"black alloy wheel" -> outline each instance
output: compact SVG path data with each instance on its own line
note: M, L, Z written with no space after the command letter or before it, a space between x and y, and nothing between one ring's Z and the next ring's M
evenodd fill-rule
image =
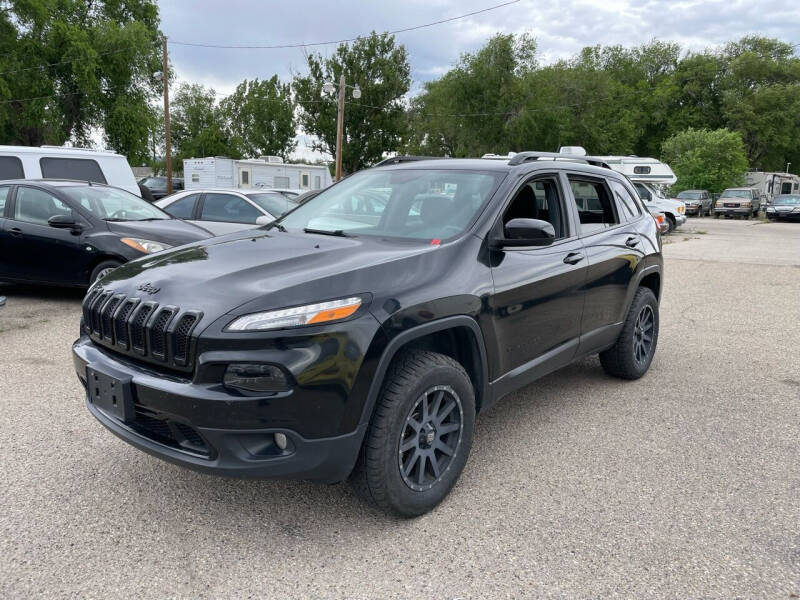
M460 448L463 425L463 410L460 397L451 386L438 385L428 389L419 397L406 418L405 425L400 435L398 452L399 466L403 480L407 486L416 491L423 491L432 488L448 471Z
M655 317L651 305L645 305L640 311L636 319L633 335L634 339L633 344L634 360L641 365L649 358L653 347Z

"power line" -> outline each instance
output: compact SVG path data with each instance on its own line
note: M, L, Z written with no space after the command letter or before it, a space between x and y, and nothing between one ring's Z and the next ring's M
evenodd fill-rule
M229 45L189 42L169 41L170 44L197 47L226 49L286 49L346 43L353 42L365 36L358 36L353 38L318 42L284 44L278 45ZM461 15L423 24L385 32L387 34L391 35L413 31L455 21L494 10L520 2L522 0L511 0L500 4Z

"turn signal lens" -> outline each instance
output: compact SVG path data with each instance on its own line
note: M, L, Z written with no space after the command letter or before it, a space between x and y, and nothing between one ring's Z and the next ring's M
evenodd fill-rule
M226 331L259 331L308 325L313 325L341 320L353 315L362 304L362 300L359 296L324 302L286 309L255 313L237 318L227 326Z

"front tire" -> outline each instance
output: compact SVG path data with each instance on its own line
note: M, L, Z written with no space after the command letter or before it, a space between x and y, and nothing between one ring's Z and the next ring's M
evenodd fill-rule
M646 373L652 361L657 346L659 327L658 301L650 288L640 287L635 294L621 332L614 346L599 354L601 365L607 374L624 379L638 379Z
M443 500L454 486L466 463L472 443L475 415L475 398L472 383L461 365L448 356L424 350L407 350L396 357L389 368L384 386L352 476L351 481L357 494L383 511L405 517L414 517L430 511Z
M671 233L676 229L677 225L675 219L670 214L666 215L668 225L667 234Z
M119 261L110 260L108 261L103 261L95 267L90 275L89 285L93 284L96 280L106 276L109 273L121 265Z

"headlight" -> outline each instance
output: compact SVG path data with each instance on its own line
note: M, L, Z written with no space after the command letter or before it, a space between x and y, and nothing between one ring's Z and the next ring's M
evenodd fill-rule
M318 324L341 320L350 316L358 310L362 302L361 297L352 297L343 299L324 302L291 308L255 313L238 317L225 328L229 331L260 331L274 329Z
M150 254L162 251L173 247L165 243L136 238L121 238L121 242L145 254Z

